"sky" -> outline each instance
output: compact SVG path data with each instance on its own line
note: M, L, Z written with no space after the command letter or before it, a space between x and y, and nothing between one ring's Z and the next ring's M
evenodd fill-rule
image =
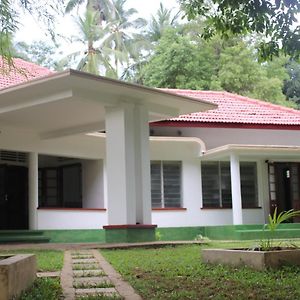
M32 16L26 15L27 16L21 15L19 22L20 22L19 29L15 36L15 41L24 41L30 43L35 40L43 40L45 41L50 40L45 29L38 22L33 20ZM127 6L128 8L132 7L138 10L138 15L146 19L150 19L151 15L155 15L161 1L165 7L170 8L178 8L177 0L127 0ZM60 17L57 21L57 33L67 37L69 37L73 34L76 29L76 25L74 25L74 20L75 14L72 16L65 16L62 18Z

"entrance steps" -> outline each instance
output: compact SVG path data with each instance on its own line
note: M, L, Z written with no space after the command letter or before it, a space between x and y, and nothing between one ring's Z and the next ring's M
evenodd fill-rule
M0 230L0 244L15 243L47 243L51 240L49 238L44 236L44 232L39 230Z

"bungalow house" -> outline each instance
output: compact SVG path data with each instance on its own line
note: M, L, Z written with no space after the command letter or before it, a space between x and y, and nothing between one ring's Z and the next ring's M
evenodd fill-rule
M113 241L108 237L126 236L125 240L139 239L146 240L145 234L153 237L154 227L186 227L264 224L269 213L277 206L279 210L300 209L300 111L225 92L153 89L117 81L72 70L56 73L16 58L15 65L19 70L0 75L0 230L38 229L45 230L106 229L107 239Z

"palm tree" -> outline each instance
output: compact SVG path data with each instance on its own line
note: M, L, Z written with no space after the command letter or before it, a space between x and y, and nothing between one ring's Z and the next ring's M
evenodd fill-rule
M104 20L105 22L109 15L110 15L115 12L114 6L112 0L69 0L67 4L65 9L65 13L69 13L75 9L76 8L78 9L80 5L81 5L86 2L86 9L91 11L95 11L98 12L98 19L96 23L101 25Z
M128 0L113 0L115 11L108 19L108 25L110 29L110 33L105 41L106 45L110 47L115 50L114 61L116 72L119 73L119 68L125 63L128 65L130 58L134 58L138 55L134 37L135 35L131 32L132 29L136 30L145 27L147 23L145 19L141 18L132 18L137 12L137 10L133 8L125 9L125 5Z
M87 10L85 14L84 18L78 17L77 23L79 30L79 36L74 37L74 41L84 44L86 48L83 54L79 51L72 54L69 57L74 59L81 55L81 57L77 67L77 69L98 75L105 75L111 77L115 77L117 76L114 69L110 63L110 58L114 53L114 51L103 43L105 37L108 32L107 26L103 27L98 25L97 21L99 20L99 12L95 11Z
M168 9L163 6L162 2L160 2L160 6L155 16L152 15L151 18L147 35L147 39L151 42L157 42L161 37L162 36L165 29L176 26L178 24L177 22L180 15L180 11L173 15L173 9Z

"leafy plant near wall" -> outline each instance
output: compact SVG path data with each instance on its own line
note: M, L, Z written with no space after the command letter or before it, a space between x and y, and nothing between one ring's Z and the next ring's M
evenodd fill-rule
M260 241L259 248L263 251L268 251L273 250L275 246L274 243L274 237L279 225L280 224L284 222L289 220L294 217L300 216L300 210L294 211L296 210L291 209L291 210L281 212L278 214L277 210L277 206L274 211L273 215L269 215L268 224L265 224L263 230L267 229L268 231L268 237Z

